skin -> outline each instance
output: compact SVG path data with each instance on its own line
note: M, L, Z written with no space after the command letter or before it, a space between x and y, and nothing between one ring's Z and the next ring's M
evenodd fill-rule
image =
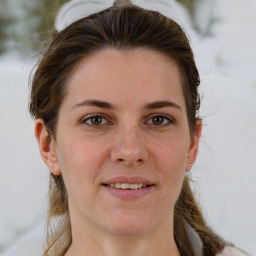
M51 171L56 175L62 174L69 196L69 206L71 221L73 242L66 255L85 256L87 251L92 255L104 255L109 256L124 255L155 255L162 256L179 254L173 235L173 218L174 206L180 192L185 173L191 169L192 164L196 159L202 123L198 120L195 132L191 134L189 129L185 104L178 67L174 61L159 53L144 49L125 51L110 49L104 49L84 60L76 67L69 79L67 85L68 91L60 108L55 139L48 134L43 121L38 119L35 126L35 132L43 159ZM126 177L139 176L150 180L154 185L149 193L142 197L130 200L121 199L109 193L102 184L105 180L121 175ZM105 104L95 104L95 100L110 103L111 108ZM92 114L99 116L96 123L91 123L96 120L91 118ZM157 102L172 102L169 104L151 104ZM160 118L153 118L160 115Z

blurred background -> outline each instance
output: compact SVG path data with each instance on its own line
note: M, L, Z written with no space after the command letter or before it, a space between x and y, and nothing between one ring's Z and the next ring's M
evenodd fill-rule
M255 165L256 153L256 10L256 0L169 0L179 16L179 20L189 36L201 76L202 108L200 114L205 124L200 146L199 157L190 174L193 181L193 185L208 222L215 230L227 240L232 242L252 255L256 255L256 169ZM65 0L0 0L0 164L0 256L41 255L45 230L45 216L47 205L47 192L49 172L42 162L34 136L33 123L28 113L29 83L30 74L44 46L52 34L56 13ZM147 0L143 0L144 6L147 7Z

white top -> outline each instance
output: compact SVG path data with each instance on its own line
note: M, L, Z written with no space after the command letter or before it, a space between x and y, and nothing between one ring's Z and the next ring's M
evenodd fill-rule
M228 246L226 246L223 251L219 254L215 255L218 256L249 256L246 254L234 247Z
M187 223L186 224L185 229L186 227L186 232L191 243L193 248L194 254L197 256L203 256L203 244L200 237L199 236L191 226ZM217 256L250 256L248 255L236 248L231 246L225 246L222 252L216 255Z

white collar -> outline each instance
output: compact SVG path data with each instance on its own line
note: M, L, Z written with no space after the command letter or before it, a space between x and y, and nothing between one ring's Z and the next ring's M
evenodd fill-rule
M193 248L194 254L197 256L203 256L203 243L201 239L194 229L193 229L189 223L185 221L185 226L186 232L188 236L190 242Z

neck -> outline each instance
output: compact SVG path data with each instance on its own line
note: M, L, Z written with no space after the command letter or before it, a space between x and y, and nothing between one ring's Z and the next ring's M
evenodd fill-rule
M118 255L127 256L133 255L148 256L156 256L154 255L163 256L178 256L180 255L174 239L173 232L173 228L172 221L168 220L163 224L163 228L152 231L142 235L134 236L120 236L99 232L87 232L77 232L72 226L72 243L68 251L64 256L103 256L120 256Z

